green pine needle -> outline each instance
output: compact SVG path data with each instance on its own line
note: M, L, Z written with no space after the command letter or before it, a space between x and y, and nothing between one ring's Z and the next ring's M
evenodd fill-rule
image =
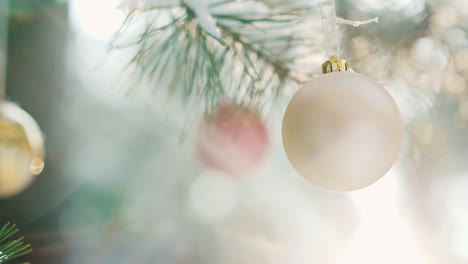
M312 39L306 26L311 24L306 20L312 9L307 6L298 7L287 1L268 2L260 0L243 1L231 0L218 0L210 6L227 10L236 5L254 3L261 4L270 11L259 13L246 6L246 12L212 12L212 16L216 21L216 26L221 34L220 38L211 35L201 27L194 11L182 1L181 5L169 7L165 6L136 10L130 13L120 29L115 35L110 45L110 50L134 47L135 52L126 69L135 70L130 77L132 84L149 83L151 95L162 91L166 94L179 96L186 105L200 105L208 112L214 111L219 102L229 99L241 103L246 103L260 110L267 105L272 106L278 99L282 99L285 91L292 90L300 83L310 78L312 72L303 66L307 57L316 53L317 41ZM139 34L128 37L129 33L134 33L138 28L133 27L143 21L147 21L143 29Z
M14 224L6 223L0 230L0 264L6 263L14 259L29 253L32 251L31 244L24 244L23 237L16 239L10 240L14 235L20 231Z

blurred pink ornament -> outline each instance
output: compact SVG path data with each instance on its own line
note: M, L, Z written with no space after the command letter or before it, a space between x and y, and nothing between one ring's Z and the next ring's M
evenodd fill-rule
M216 113L211 114L205 117L199 128L196 145L196 149L200 160L205 167L212 169L216 169L230 174L237 175L242 174L253 168L260 163L266 153L269 141L266 128L258 113L244 106L224 103L220 105Z

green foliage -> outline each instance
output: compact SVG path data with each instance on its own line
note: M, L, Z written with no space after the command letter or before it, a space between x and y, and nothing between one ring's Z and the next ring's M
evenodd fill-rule
M200 24L205 18L197 16L196 10L185 4L164 6L133 10L113 39L110 46L111 50L133 47L136 51L129 63L128 69L135 70L129 79L138 85L143 81L150 83L150 92L154 94L166 90L168 94L180 96L184 102L203 106L208 111L213 110L220 101L228 99L249 104L259 109L281 98L285 90L291 90L299 83L310 78L310 67L306 67L307 58L317 51L317 40L313 39L308 28L311 24L304 20L310 11L310 7L291 2L268 2L260 0L245 1L229 0L220 0L209 5L209 14L216 22L216 27L220 33L220 37L207 32ZM143 20L144 29L134 36L128 37Z
M6 263L14 259L29 253L32 251L30 244L24 244L22 237L17 239L9 240L19 231L14 224L6 223L0 230L0 264Z
M9 1L9 5L10 13L14 15L22 15L38 13L53 7L58 6L64 4L68 2L68 0L7 0ZM1 0L4 1L6 0Z

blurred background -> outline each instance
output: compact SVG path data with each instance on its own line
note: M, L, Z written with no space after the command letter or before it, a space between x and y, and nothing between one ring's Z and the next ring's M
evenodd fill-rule
M394 97L400 108L405 126L404 146L397 163L385 177L370 187L351 193L330 192L311 185L295 172L284 153L281 138L282 109L262 115L268 139L266 156L240 178L202 165L197 145L198 125L204 114L191 111L177 98L136 93L128 97L122 73L132 50L108 51L109 41L126 17L117 0L9 0L0 10L0 44L0 60L0 86L5 86L5 100L17 103L37 121L45 137L46 161L44 171L21 193L0 199L0 223L11 221L19 225L26 240L33 244L33 253L23 258L32 263L171 263L177 264L284 263L292 264L330 263L468 263L468 162L468 89L468 2L463 0L336 0L337 12L340 17L359 20L377 16L380 22L359 27L341 26L343 56L351 62L353 69L379 80ZM311 13L312 29L307 34L321 36L319 1L310 1L315 10ZM319 48L311 62L310 72L319 73L326 54Z

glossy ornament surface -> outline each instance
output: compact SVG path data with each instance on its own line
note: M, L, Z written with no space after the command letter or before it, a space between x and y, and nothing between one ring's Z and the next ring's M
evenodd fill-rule
M351 191L363 188L375 182L385 175L397 159L402 142L403 128L399 109L390 94L380 85L375 81L361 74L349 71L338 71L324 74L308 82L295 94L287 108L283 121L282 133L284 148L289 159L294 168L307 180L316 185L334 191Z
M41 132L37 124L30 115L15 104L6 102L0 103L0 198L4 198L13 196L19 193L29 186L35 176L41 173L44 167L44 140Z

